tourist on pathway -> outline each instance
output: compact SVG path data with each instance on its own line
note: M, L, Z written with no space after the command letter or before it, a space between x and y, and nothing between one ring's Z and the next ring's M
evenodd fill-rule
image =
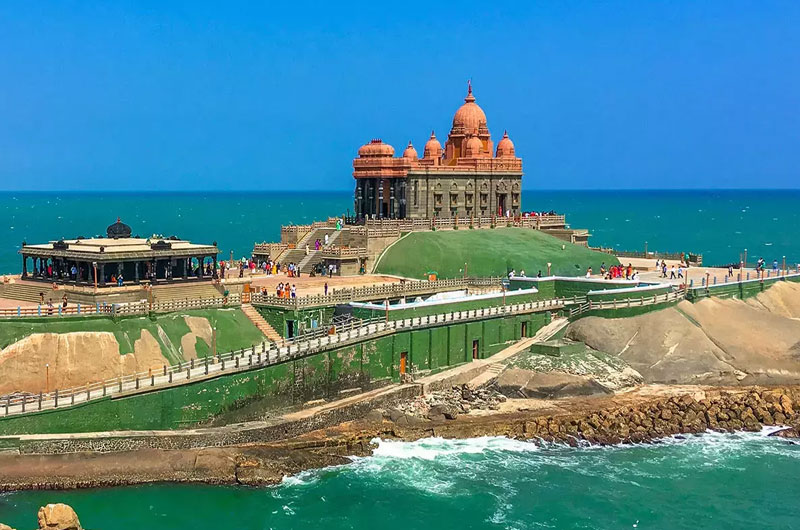
M592 275L592 266L588 267L585 278L590 278Z
M328 285L326 281L324 284L324 295L327 296L328 292Z
M679 266L677 272L677 276L679 279L683 279L684 277L683 270L683 266Z
M777 272L778 270L778 262L776 259L773 261L772 268L773 272Z
M68 295L64 294L62 300L62 306L65 310L68 306L68 301L67 296Z
M673 265L670 270L670 279L676 279L676 273L675 266Z
M728 267L728 277L733 277L733 267L734 266L730 265Z
M292 284L291 289L291 298L294 299L296 298L296 285L294 284Z

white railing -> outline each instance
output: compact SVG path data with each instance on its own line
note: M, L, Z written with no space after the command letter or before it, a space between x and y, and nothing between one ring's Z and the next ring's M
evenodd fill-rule
M250 348L218 354L201 359L187 361L172 365L89 384L80 387L35 394L14 394L0 397L0 416L10 416L66 407L108 397L135 394L190 383L224 374L242 372L291 360L403 330L420 329L453 323L542 311L558 311L575 302L565 299L553 299L539 301L392 320L381 318L353 320L344 326L317 328L292 339L283 340L280 344L263 342Z
M630 307L640 307L680 301L685 298L685 291L681 290L647 297L631 297L620 299L594 301L592 300L583 300L579 303L572 305L569 310L569 317L572 318L588 311L629 308Z

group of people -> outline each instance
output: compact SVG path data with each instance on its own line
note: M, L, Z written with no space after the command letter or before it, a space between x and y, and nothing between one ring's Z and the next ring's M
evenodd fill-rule
M279 298L292 299L296 298L297 294L296 285L288 283L280 282L276 287L276 296ZM262 291L262 292L266 292L266 288Z
M605 280L621 279L637 281L639 278L638 270L637 272L630 262L627 266L621 264L612 266L607 268L605 262L601 262L600 274ZM587 277L591 276L590 272ZM588 269L591 273L591 268Z

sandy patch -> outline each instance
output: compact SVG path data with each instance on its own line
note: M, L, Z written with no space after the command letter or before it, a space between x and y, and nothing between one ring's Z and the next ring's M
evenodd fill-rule
M42 333L34 334L4 348L0 353L0 394L21 391L36 393L47 390L49 381L49 390L71 388L120 376L163 366L167 361L162 355L158 342L147 330L143 330L139 339L135 341L133 354L120 355L118 342L112 332L102 332Z

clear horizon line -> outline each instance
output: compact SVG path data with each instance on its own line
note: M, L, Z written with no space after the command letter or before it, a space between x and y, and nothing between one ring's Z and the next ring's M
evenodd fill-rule
M0 193L29 193L36 194L59 193L115 194L136 193L183 193L187 194L206 193L228 193L232 194L245 193L292 193L296 194L309 193L352 193L351 189L307 189L303 190L291 189L238 189L234 190L218 189L201 189L197 190L175 189L161 189L157 190L137 189L122 190L114 189L77 189L73 190L65 189L44 190L28 189L0 189ZM800 187L775 187L751 188L747 187L735 188L701 188L696 188L522 188L522 192L548 191L563 192L636 192L651 191L670 192L695 191L800 191Z

